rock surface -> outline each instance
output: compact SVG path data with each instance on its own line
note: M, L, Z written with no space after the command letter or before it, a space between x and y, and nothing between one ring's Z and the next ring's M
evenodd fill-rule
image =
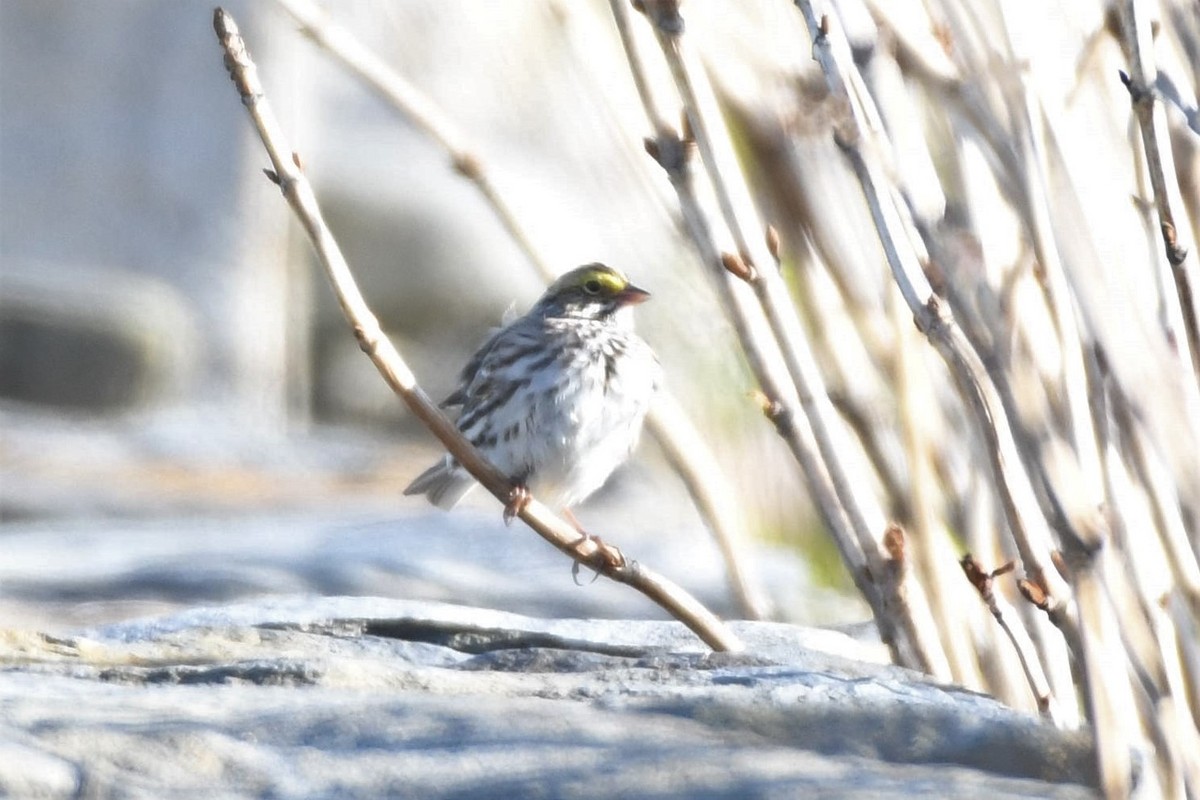
M744 654L712 654L678 623L653 621L544 620L449 604L362 598L290 597L126 622L62 637L10 632L4 643L0 681L0 793L6 796L537 797L907 797L1078 798L1093 796L1094 776L1086 737L1058 732L978 694L936 685L905 670L846 657L864 648L841 634L772 623L735 623L748 648Z

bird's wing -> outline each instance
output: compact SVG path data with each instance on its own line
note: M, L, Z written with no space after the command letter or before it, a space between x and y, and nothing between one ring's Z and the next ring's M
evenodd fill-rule
M459 377L459 386L438 405L443 408L465 405L468 399L471 386L492 349L507 329L502 327L492 328L488 336L468 361L461 371Z
M513 398L515 393L530 386L532 382L528 373L531 367L537 367L538 355L546 346L537 329L527 325L517 324L504 329L489 340L464 371L464 385L452 396L462 404L462 412L458 420L458 427L471 439L474 432L483 433L477 428Z

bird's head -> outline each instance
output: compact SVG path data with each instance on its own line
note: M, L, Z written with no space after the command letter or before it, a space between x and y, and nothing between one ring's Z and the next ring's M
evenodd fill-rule
M564 274L549 287L535 307L545 317L567 317L597 320L605 320L613 317L621 310L645 301L650 296L648 292L632 284L626 276L617 269L598 263L594 263L579 267Z

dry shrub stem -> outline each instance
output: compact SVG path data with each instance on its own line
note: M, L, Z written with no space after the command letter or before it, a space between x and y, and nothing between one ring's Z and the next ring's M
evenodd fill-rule
M1200 332L1197 321L1196 297L1186 261L1190 248L1186 225L1177 225L1175 210L1184 207L1176 181L1168 181L1166 176L1176 174L1168 132L1166 114L1155 87L1158 78L1149 13L1145 0L1121 0L1119 5L1123 47L1129 60L1129 73L1121 72L1120 77L1129 94L1132 107L1140 129L1146 167L1148 171L1166 259L1171 270L1177 296L1171 300L1161 298L1172 307L1167 319L1182 318L1186 339L1179 347L1187 347L1195 379L1200 379Z
M994 579L1012 571L1015 565L1011 562L988 572L969 552L961 558L960 564L967 579L975 588L991 614L1000 626L1016 652L1027 681L1035 697L1040 713L1053 723L1058 723L1060 715L1033 643L1022 626L1010 624L1009 619L1015 616L1011 607L995 594Z
M897 662L949 679L949 665L919 586L913 582L901 548L897 559L883 552L884 517L860 476L852 476L838 443L836 415L793 304L778 270L779 234L759 218L705 74L689 50L677 4L671 0L648 0L639 6L649 20L686 114L683 139L669 127L648 89L644 65L629 28L628 12L621 0L609 2L644 109L655 134L650 153L664 169L678 197L685 225L704 264L710 269L731 313L742 349L765 395L764 409L800 464L812 497L861 593L870 605L882 637ZM711 220L696 196L689 155L693 148L698 152L718 204L718 220ZM733 241L734 252L721 252L714 235L720 225Z
M399 352L384 334L357 287L349 267L321 215L317 200L266 98L254 64L231 16L219 7L214 11L214 28L224 52L224 63L273 165L266 175L277 184L310 240L360 346L386 382L467 471L500 501L507 504L514 489L508 478L487 462L422 390ZM520 518L544 539L582 565L638 590L694 631L707 644L717 651L737 651L743 646L722 622L682 589L637 562L626 559L618 549L593 538L582 537L574 528L533 498L519 512Z
M822 66L832 95L846 102L854 128L838 130L836 138L861 186L895 283L914 317L915 324L943 358L979 424L1009 525L1027 572L1047 597L1048 610L1061 609L1071 596L1069 588L1049 563L1050 535L1042 517L1028 475L1020 468L1021 460L1001 402L977 353L954 321L949 309L931 290L903 228L904 224L880 165L874 164L882 147L873 139L867 139L867 129L862 120L867 110L860 108L847 89L851 79L845 75L828 37L828 18L818 21L810 3L797 1L813 36L813 55ZM1069 615L1058 615L1056 623L1069 624Z
M684 227L723 302L750 367L764 393L761 402L762 409L801 466L811 496L855 584L872 609L883 640L898 663L903 663L896 637L896 628L886 611L849 518L821 460L808 419L800 413L798 394L786 375L778 345L765 331L765 323L743 280L747 273L736 274L735 269L746 268L744 260L725 258L718 245L712 225L697 196L691 162L694 143L671 127L649 87L641 54L634 40L626 0L610 0L610 6L642 105L654 135L645 142L647 152L664 171L677 196Z
M1194 387L1200 380L1200 323L1194 269L1195 257L1187 259L1191 245L1186 224L1177 224L1175 210L1183 210L1184 206L1178 183L1166 177L1176 174L1165 110L1156 90L1158 75L1154 54L1154 43L1146 0L1121 0L1119 4L1122 44L1129 61L1129 73L1121 72L1120 79L1128 91L1132 108L1140 130L1146 169L1148 173L1170 278L1160 277L1154 284L1160 288L1160 318L1168 341L1178 351L1184 370L1190 367L1189 384ZM1184 332L1182 341L1174 333L1181 325ZM1172 285L1175 289L1175 295L1161 289Z
M1194 761L1176 741L1194 741L1194 718L1188 718L1178 700L1188 665L1181 663L1158 604L1192 592L1194 554L1189 553L1175 569L1183 587L1162 598L1124 571L1139 565L1116 564L1117 548L1145 547L1155 541L1125 542L1133 532L1121 513L1146 513L1157 526L1163 554L1187 549L1167 479L1152 479L1158 456L1146 453L1135 418L1120 404L1110 413L1110 395L1123 398L1122 386L1113 376L1100 376L1093 361L1104 361L1100 345L1082 347L1071 295L1075 289L1062 270L1051 215L1058 215L1058 236L1076 234L1075 257L1090 245L1080 227L1070 228L1076 209L1050 208L1048 198L1075 201L1075 186L1063 191L1060 139L1034 92L1023 81L1005 93L1019 148L1015 153L1018 192L1009 191L1014 206L1022 209L1042 267L1043 297L1058 340L1067 399L1066 425L1081 479L1071 495L1054 483L1039 444L1024 430L1011 399L1007 372L980 356L985 337L964 335L943 297L934 293L924 273L930 265L917 249L904 186L898 184L888 161L894 150L841 32L827 16L818 18L811 2L796 0L830 92L848 111L834 133L862 190L895 283L920 329L945 363L973 419L991 467L993 485L1026 576L1017 583L1023 595L1053 620L1073 656L1082 688L1080 693L1095 735L1096 759L1106 797L1126 797L1133 786L1133 749L1157 747L1157 771L1142 777L1171 796L1193 796L1200 791ZM1148 155L1166 127L1145 88L1153 84L1150 68L1143 63L1128 82L1140 122L1170 263L1182 262L1178 238L1167 237L1177 188L1164 174L1174 174L1168 154ZM1021 633L992 586L1004 569L987 574L969 555L961 565L1017 654L1028 685L1044 711L1052 709L1045 665L1049 652ZM1135 39L1144 59L1151 42L1143 4L1132 0L1123 4L1126 37ZM1114 488L1129 482L1129 465L1150 501L1114 505ZM967 8L957 7L950 18L960 34L980 28ZM1027 56L1012 49L1020 34L1007 27L1008 57L1014 65ZM1194 623L1174 627L1183 651L1194 638ZM1028 24L998 3L1005 26ZM1190 288L1179 284L1177 303L1190 303ZM970 65L975 54L968 45L957 55ZM962 287L948 286L945 294L954 299ZM1112 419L1119 436L1106 434ZM949 81L937 79L944 92ZM1190 326L1186 307L1181 318Z

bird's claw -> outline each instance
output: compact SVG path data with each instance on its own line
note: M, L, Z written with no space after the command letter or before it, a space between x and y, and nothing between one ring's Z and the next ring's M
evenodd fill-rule
M572 516L572 520L575 524L581 535L580 540L574 545L577 549L589 541L596 542L597 549L590 560L595 560L596 557L603 558L604 546L602 542L599 538L588 533L581 528ZM583 562L576 559L572 566L572 578L575 585L581 586L578 576ZM594 583L599 577L601 573L600 569L589 563L589 568L593 569L593 577L588 584Z
M572 579L576 586L583 586L578 577L582 564L578 561L574 561L571 569ZM593 578L589 581L589 585L595 582L600 576L600 571L593 568Z
M626 565L626 559L618 547L604 543L600 537L588 533L580 529L581 539L574 545L577 549L588 542L593 542L597 549L586 557L587 565L594 571L594 575L590 583L594 583L603 571L619 569ZM576 585L580 585L578 578L579 570L584 561L576 560L572 567L572 576Z
M533 496L525 485L516 485L511 488L504 511L503 518L506 525L511 525L512 521L528 506Z

